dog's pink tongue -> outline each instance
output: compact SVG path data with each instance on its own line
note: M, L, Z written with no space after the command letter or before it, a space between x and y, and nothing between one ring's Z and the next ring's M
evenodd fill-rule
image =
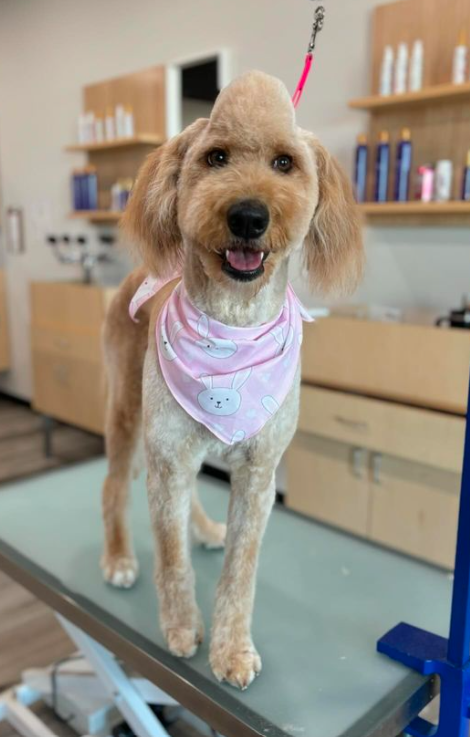
M237 249L235 250L228 250L226 254L227 260L230 265L233 268L239 271L253 271L257 269L261 266L263 255L262 251L246 251Z

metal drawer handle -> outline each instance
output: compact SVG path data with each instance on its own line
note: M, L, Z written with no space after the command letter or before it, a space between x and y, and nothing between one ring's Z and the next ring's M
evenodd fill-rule
M381 485L381 477L382 457L382 453L372 453L372 471L373 483L377 485Z
M354 476L360 479L363 478L363 472L365 451L361 448L352 448L352 467Z
M335 421L345 426L355 430L367 431L369 427L368 423L364 421L357 421L338 415L334 416Z

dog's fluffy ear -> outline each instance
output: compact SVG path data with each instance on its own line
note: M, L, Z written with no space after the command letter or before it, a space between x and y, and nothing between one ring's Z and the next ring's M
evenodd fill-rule
M304 263L312 286L324 294L347 294L353 292L362 277L364 262L364 254L360 213L354 198L351 183L339 164L325 149L311 133L305 136L314 158L318 177L319 199L303 248Z
M185 155L192 143L205 128L209 120L198 119L180 134L172 138L149 155L140 170L129 202L121 221L121 226L134 244L148 272L155 276L168 276L180 264L182 253L181 233L178 226L177 203L177 188L180 170Z

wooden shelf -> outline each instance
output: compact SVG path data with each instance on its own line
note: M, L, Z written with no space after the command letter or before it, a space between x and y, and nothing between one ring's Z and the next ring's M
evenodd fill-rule
M111 222L117 222L121 217L123 213L114 211L106 210L82 210L80 211L73 211L69 214L69 218L76 219L84 219L92 221Z
M149 134L144 134L132 138L118 139L112 141L108 141L100 143L76 144L70 145L65 148L66 151L71 152L91 152L104 151L128 147L145 146L153 145L156 146L160 145L164 142L163 139L157 136Z
M424 104L430 102L445 102L451 100L470 100L470 81L461 85L447 84L436 85L425 88L418 92L409 92L404 94L387 96L371 96L354 99L349 102L349 108L371 111L381 109Z
M470 216L470 202L463 201L437 202L425 203L418 201L414 202L397 202L377 203L373 202L361 203L359 207L361 211L366 217L411 216Z

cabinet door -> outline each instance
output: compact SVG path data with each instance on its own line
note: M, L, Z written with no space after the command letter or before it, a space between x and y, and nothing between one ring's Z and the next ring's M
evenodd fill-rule
M373 470L371 484L371 512L369 536L374 540L386 545L445 567L452 568L454 564L460 485L460 474L443 470L393 457L372 454L371 458Z
M287 454L288 486L286 501L288 507L320 520L364 536L368 531L369 482L367 471L367 456L365 451L346 444L315 435L298 432Z
M104 385L101 365L97 362L86 361L68 357L62 357L49 353L35 351L33 355L33 369L35 390L33 405L35 409L58 419L99 434L103 432L104 424Z

